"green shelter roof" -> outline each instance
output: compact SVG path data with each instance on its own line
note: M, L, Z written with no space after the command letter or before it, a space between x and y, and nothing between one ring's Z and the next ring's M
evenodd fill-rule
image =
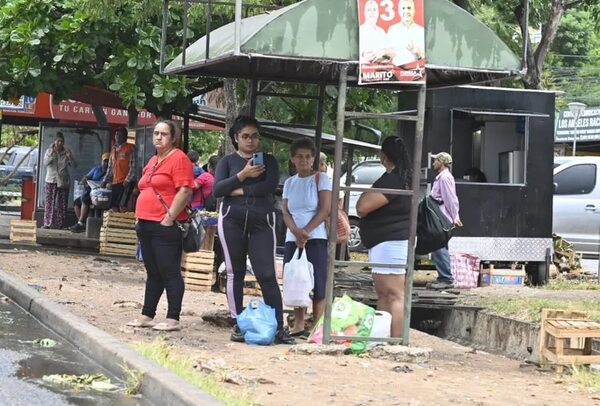
M235 24L231 23L214 30L210 34L209 58L206 58L206 37L202 37L186 49L184 66L181 53L165 69L165 73L217 77L254 78L259 79L318 83L323 81L336 82L340 63L351 63L350 76L356 78L358 63L358 17L356 0L305 0L275 11L243 19L241 23L241 41L240 54L236 55L234 51L234 38ZM482 81L513 75L521 70L521 60L491 30L463 9L446 0L424 0L425 18L427 74L428 86L449 85Z

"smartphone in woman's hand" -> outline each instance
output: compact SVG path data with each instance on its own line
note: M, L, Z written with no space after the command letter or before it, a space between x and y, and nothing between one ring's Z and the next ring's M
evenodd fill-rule
M253 166L265 165L264 164L264 156L263 152L259 151L260 152L255 152L253 155L252 162Z

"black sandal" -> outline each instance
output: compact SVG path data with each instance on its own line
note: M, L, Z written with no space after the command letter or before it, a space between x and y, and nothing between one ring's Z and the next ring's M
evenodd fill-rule
M309 336L309 332L305 329L294 333L290 332L289 335L292 337L297 337L308 338Z

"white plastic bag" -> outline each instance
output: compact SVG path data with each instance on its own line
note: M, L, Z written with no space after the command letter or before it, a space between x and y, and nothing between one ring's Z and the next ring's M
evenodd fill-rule
M85 192L85 186L82 182L75 180L74 183L73 199L76 200L76 199L81 197Z
M306 249L303 250L302 255L299 256L299 249L297 248L291 261L284 265L283 286L283 301L286 306L291 307L307 307L311 305L312 301L310 297L310 293L314 288L314 272L313 265L307 259Z

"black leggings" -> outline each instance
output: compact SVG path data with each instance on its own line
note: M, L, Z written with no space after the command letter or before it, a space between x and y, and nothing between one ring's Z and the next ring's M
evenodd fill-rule
M235 317L243 311L243 296L244 280L246 273L246 257L249 257L255 276L260 286L265 303L275 309L279 329L283 327L283 311L281 293L277 282L275 268L275 213L258 213L245 210L240 207L223 205L219 218L218 231L224 255L227 272L227 295L228 303L232 317Z
M179 320L184 292L184 284L181 273L182 240L181 231L175 224L170 227L161 226L159 222L139 220L136 226L136 232L141 244L141 250L147 274L144 302L142 314L151 318L155 317L158 303L162 294L166 289L168 305L167 318Z

